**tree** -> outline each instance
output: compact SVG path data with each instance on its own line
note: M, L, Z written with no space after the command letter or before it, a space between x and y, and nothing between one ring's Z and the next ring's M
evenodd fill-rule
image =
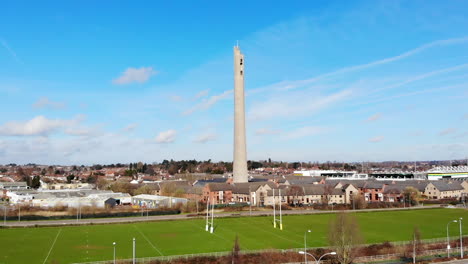
M67 183L69 183L70 184L74 178L76 176L72 175L69 175L65 178L67 179Z
M101 190L105 188L108 184L108 182L104 177L100 177L100 179L99 177L96 184L98 189Z
M119 192L133 194L133 188L132 184L131 184L127 182L122 182L118 181L114 183L110 186L110 189L114 192Z
M149 186L148 185L144 185L136 189L134 193L135 195L144 194L151 194L153 193L153 189Z
M363 195L359 194L353 194L352 197L352 201L354 204L354 208L357 209L365 209L367 207L367 203Z
M162 184L160 192L162 196L173 196L175 193L177 189L177 187L175 183L174 182L170 182L168 183Z
M41 183L40 182L40 176L34 176L31 181L31 188L32 188L36 189L40 187Z
M408 201L411 205L417 205L419 204L419 200L421 196L420 192L415 188L413 187L409 186L405 188L403 192L404 200L404 201Z
M236 235L235 241L234 244L232 251L231 263L234 264L242 263L240 261L240 248L238 236Z
M424 250L424 246L421 241L421 234L419 228L415 226L413 231L413 235L411 239L412 241L412 243L408 245L406 253L407 256L411 256L412 260L413 258L413 263L416 263L416 259L419 254Z
M330 222L328 235L329 243L334 249L337 254L337 258L340 264L347 264L351 263L356 256L357 250L356 246L362 243L362 238L359 226L355 217L348 213L340 212L342 213L337 214L335 219Z
M87 179L87 183L93 184L97 182L97 176L93 175L90 175Z

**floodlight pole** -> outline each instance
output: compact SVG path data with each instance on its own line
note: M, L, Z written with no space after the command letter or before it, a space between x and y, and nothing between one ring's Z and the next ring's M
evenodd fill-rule
M136 242L134 237L133 240L133 264L136 264Z
M19 204L18 207L19 210L18 215L18 220L20 223L21 219L21 204Z

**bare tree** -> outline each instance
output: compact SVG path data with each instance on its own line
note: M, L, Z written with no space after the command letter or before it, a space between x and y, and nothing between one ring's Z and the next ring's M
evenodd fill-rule
M367 203L363 195L359 194L354 194L352 198L353 201L356 209L365 209L367 207Z
M342 212L337 214L335 219L330 222L329 227L329 243L334 249L337 254L337 260L342 264L347 264L351 263L356 256L357 252L356 246L362 243L362 238L359 226L356 219L352 214Z
M235 240L234 245L232 251L232 255L231 262L232 264L236 264L241 263L240 261L240 257L239 253L240 251L240 247L239 242L237 234Z
M409 186L404 189L403 193L405 201L412 205L418 205L420 198L421 194L420 193L416 188Z
M424 250L424 246L421 241L421 234L419 228L415 226L413 232L412 239L412 243L408 244L406 252L406 256L413 259L413 263L416 263L416 259L419 254Z

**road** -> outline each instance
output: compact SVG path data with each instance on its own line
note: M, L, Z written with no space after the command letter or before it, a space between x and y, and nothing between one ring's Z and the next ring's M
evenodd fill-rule
M27 227L50 226L58 226L100 224L123 223L145 222L152 221L178 220L202 218L205 216L191 216L184 214L172 215L148 216L131 217L109 218L102 218L82 219L78 220L74 219L64 220L51 220L29 221L11 221L1 222L0 226L5 227ZM407 210L411 210L435 208L441 208L437 205L432 206L423 206L407 208L395 208L375 209L349 210L344 212L367 212L384 211ZM337 211L302 210L301 210L283 210L282 215L294 215L313 214L336 213ZM231 217L250 216L250 211L244 211L240 212L216 213L214 217ZM272 216L274 211L270 211L252 211L251 216Z

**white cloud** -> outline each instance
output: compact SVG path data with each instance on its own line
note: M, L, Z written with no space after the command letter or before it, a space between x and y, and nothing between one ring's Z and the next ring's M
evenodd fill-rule
M291 82L281 82L283 90L288 90L296 88L324 79L338 75L360 70L366 69L374 67L401 60L419 53L426 50L434 47L461 44L468 42L468 37L463 37L461 38L456 38L443 40L439 40L425 44L414 49L408 51L396 56L383 59L364 64L346 67L308 79L303 80L299 80ZM440 72L433 72L430 76L431 76ZM454 69L447 69L443 71L452 70L456 70ZM429 76L420 76L424 78ZM410 82L415 80L409 80Z
M372 138L371 139L370 137L369 142L371 142L375 143L380 142L384 140L384 136L377 136Z
M256 120L265 120L275 118L284 117L305 116L313 114L322 109L336 104L338 101L343 100L351 95L351 90L344 90L328 95L317 95L316 93L302 92L297 93L289 92L284 92L274 95L270 99L254 102L251 107L247 115L249 119Z
M175 141L176 135L177 134L176 130L171 129L171 130L160 132L156 138L156 142L159 143L172 143Z
M114 85L115 84L122 85L132 83L143 83L149 80L149 78L158 73L151 67L131 68L132 67L128 68L123 72L121 76L113 80Z
M65 108L65 104L61 102L55 102L50 100L46 97L42 97L38 99L38 101L33 104L33 108L40 109L46 108L57 109L61 109Z
M328 129L322 127L310 126L305 126L307 127L302 127L292 131L288 132L284 137L284 139L293 139L300 138L308 136L310 136L322 133L328 130Z
M468 67L468 62L467 64L457 65L457 66L441 69L425 73L420 75L414 76L408 79L398 83L385 87L379 89L373 90L373 94L384 90L392 89L406 85L413 82L418 81L438 75L444 73L446 73L460 70Z
M0 42L2 45L9 53L17 62L23 64L23 62L19 59L17 55L14 51L8 44L4 39L0 38Z
M195 99L199 99L199 98L207 96L209 92L209 89L205 89L207 90L203 90L198 93L195 95Z
M366 118L366 122L371 122L376 121L381 118L381 113L377 113L371 116L367 119Z
M458 130L455 128L448 128L444 130L443 130L438 133L439 136L443 136L451 134L456 132Z
M193 141L196 143L204 143L215 140L217 136L215 135L217 134L210 133L207 133L200 135Z
M138 124L136 123L132 123L123 128L124 131L126 132L130 132L134 130L138 127Z
M256 136L257 135L272 135L281 133L281 130L277 130L268 128L260 128L255 131Z
M234 91L230 90L226 90L228 91L225 91L221 94L212 96L207 99L201 100L203 101L193 107L182 113L184 115L189 115L199 110L204 110L208 109L219 101L228 97Z
M39 135L42 136L46 136L60 129L70 126L74 125L81 121L82 117L80 115L74 119L70 120L54 119L48 119L43 116L38 116L25 122L16 121L8 122L1 126L0 127L0 135L9 136L35 136Z
M86 127L69 127L64 130L64 134L65 133L72 136L82 136L80 137L89 136L94 136L99 134L98 130L96 128Z

